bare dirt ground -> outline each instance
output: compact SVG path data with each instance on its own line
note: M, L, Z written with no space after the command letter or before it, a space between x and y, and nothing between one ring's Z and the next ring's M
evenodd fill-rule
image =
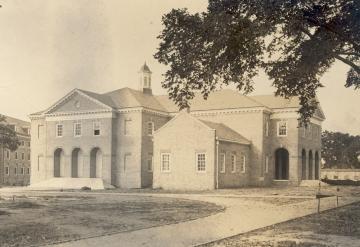
M4 247L21 246L38 246L56 242L97 236L152 227L161 225L172 224L207 216L222 211L223 208L211 203L181 199L154 197L113 196L109 195L103 196L84 195L84 196L65 195L49 196L44 195L42 196L17 196L14 201L11 197L0 200L0 246Z
M254 231L200 246L205 247L274 247L336 247L342 246L351 247L360 247L360 203L356 203L350 205L326 211L319 214L314 214Z

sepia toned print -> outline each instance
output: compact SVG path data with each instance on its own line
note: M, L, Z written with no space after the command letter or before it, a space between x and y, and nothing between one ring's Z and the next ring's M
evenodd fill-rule
M0 64L2 69L0 79L0 246L8 247L21 246L195 246L203 247L248 246L359 247L360 199L360 111L357 106L359 102L359 3L353 0L315 1L249 1L245 0L149 1L78 0L74 1L0 0Z

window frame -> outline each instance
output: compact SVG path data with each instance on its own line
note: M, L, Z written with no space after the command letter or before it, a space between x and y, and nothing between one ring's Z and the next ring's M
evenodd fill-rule
M164 152L160 153L160 171L163 173L170 173L171 171L171 153L167 152ZM164 170L164 166L163 164L164 160L164 156L168 156L168 169L166 170Z
M146 162L147 166L147 171L149 172L153 172L153 155L149 155L147 159L147 164ZM151 162L150 165L149 167L149 162Z
M237 168L236 161L237 163L237 159L236 154L231 154L231 173L236 173Z
M74 137L81 137L82 135L82 123L80 122L75 122L73 125L73 131ZM78 134L77 134L77 126L80 126L79 131L80 129L80 133Z
M94 121L93 124L93 136L101 136L101 122L99 121ZM96 132L98 129L98 134L96 134Z
M153 136L154 131L155 127L154 122L152 121L148 121L146 125L146 130L147 136ZM149 133L150 128L149 128L150 126L149 125L151 124L151 133Z
M4 170L6 170L4 172L6 176L9 176L10 174L10 170L9 166L5 166Z
M288 122L283 120L279 121L277 123L277 136L280 137L287 137L288 131ZM280 131L280 127L283 122L285 125L285 134L281 134Z
M57 125L56 123L56 127L55 134L56 138L60 138L64 136L63 133L64 135L63 131L64 133L64 128L63 124L58 123ZM61 135L59 135L59 127L61 127Z
M223 151L223 153L220 153L219 158L220 163L219 168L220 168L219 171L221 173L226 173L226 155Z
M199 173L206 173L207 169L206 168L206 163L207 157L206 152L196 152L196 171ZM199 160L199 157L200 155L204 155L204 161L203 159L204 164L204 168L203 170L199 170L199 161L202 162L202 160Z
M245 173L246 171L246 157L243 153L241 156L241 162L240 171L241 173Z
M269 171L269 156L267 155L265 155L265 169L264 170L266 171L264 171L266 175Z

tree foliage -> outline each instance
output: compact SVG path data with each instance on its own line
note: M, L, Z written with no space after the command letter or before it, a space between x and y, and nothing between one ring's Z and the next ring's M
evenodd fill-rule
M17 136L15 131L6 124L6 119L4 116L0 115L0 147L6 148L11 150L12 151L16 150L19 144L20 144Z
M325 168L360 168L360 163L357 158L360 153L360 136L354 136L346 134L339 132L334 132L324 131L322 134L322 157L325 161Z
M189 102L194 96L196 91L200 91L205 100L211 92L225 85L235 84L237 89L245 93L251 92L254 87L253 78L263 69L272 81L276 89L275 94L285 97L299 96L301 105L300 111L303 122L307 121L313 114L317 106L316 91L321 85L319 79L331 66L335 60L339 60L351 66L345 86L357 89L360 87L360 22L360 1L354 0L209 0L207 12L191 14L185 9L174 9L163 17L162 21L165 28L159 36L161 42L155 57L159 62L170 66L161 85L168 90L169 95L181 109L189 106Z

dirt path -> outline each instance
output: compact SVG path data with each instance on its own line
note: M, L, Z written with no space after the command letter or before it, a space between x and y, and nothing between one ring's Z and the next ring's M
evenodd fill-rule
M165 196L189 199L193 199L216 203L225 206L227 209L222 213L192 221L185 222L177 224L151 228L135 231L69 242L56 245L56 246L67 247L74 246L78 247L107 246L125 246L129 247L136 246L175 246L173 247L193 246L224 238L249 231L285 221L314 213L317 211L317 202L315 199L298 202L295 204L287 204L280 206L259 201L248 200L244 200L245 196L241 197L232 197L208 195L162 194L141 194L137 193L138 196ZM321 211L335 207L335 198L331 198L322 199ZM341 198L341 205L352 203L360 200L360 198L348 197Z

